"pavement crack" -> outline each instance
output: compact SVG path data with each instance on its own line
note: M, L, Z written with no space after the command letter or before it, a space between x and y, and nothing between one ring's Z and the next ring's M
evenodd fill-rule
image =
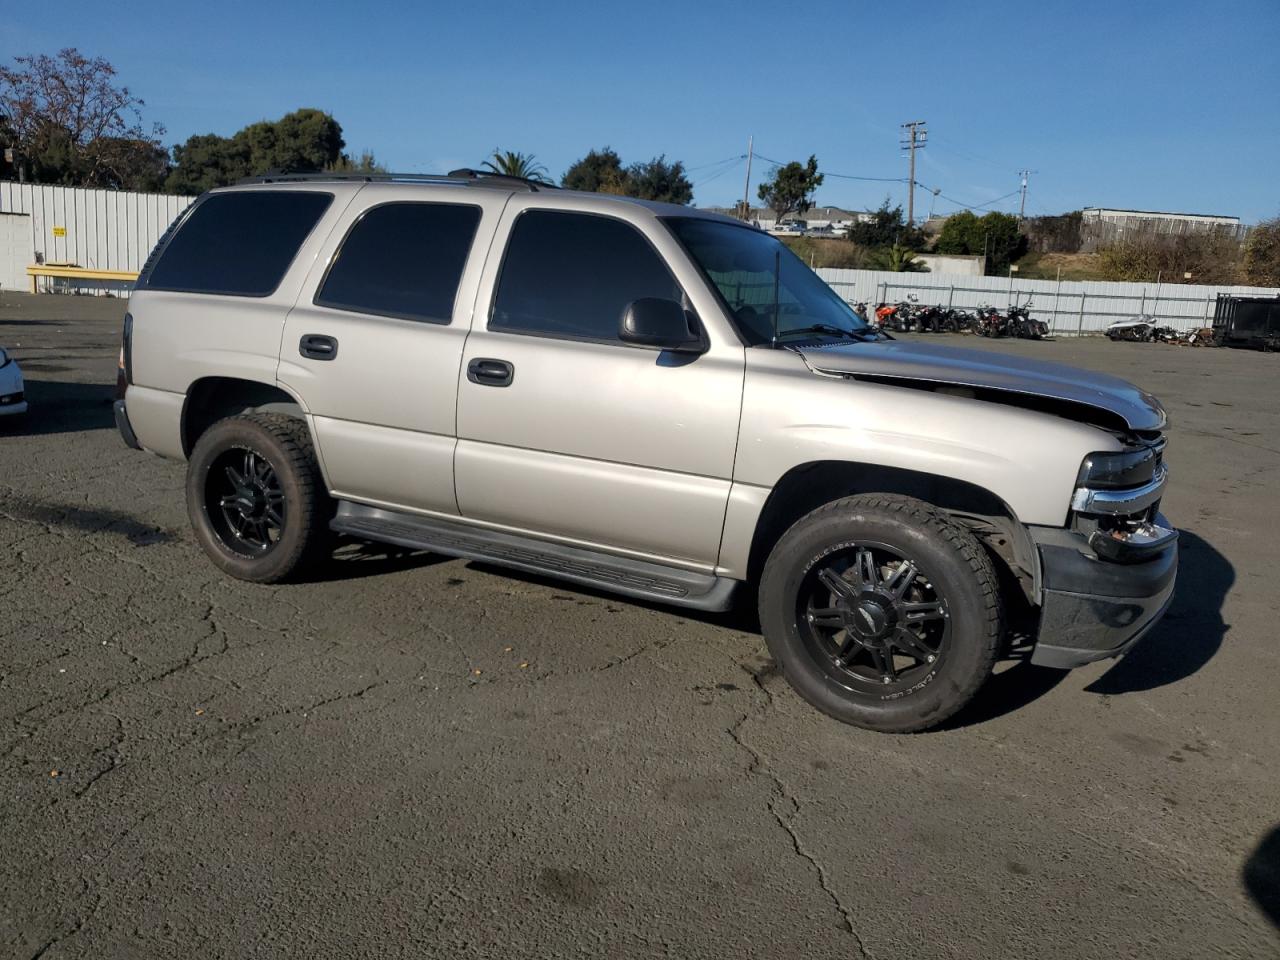
M843 902L832 884L827 870L821 861L806 848L795 825L801 809L800 803L779 775L767 767L764 756L742 737L742 730L748 721L769 711L774 704L773 696L766 686L761 674L738 662L739 667L748 675L763 698L756 710L743 714L727 731L730 738L749 755L748 774L767 778L772 783L773 795L768 804L769 811L790 840L794 854L806 862L816 875L819 886L841 918L842 926L853 937L859 956L865 960L872 960L872 956L858 931L852 911Z

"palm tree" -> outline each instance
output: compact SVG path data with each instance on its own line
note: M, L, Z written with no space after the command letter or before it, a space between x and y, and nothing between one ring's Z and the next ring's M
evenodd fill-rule
M549 175L545 166L538 162L535 155L512 151L495 150L490 159L484 162L483 167L496 174L516 177L543 182L549 182Z
M925 264L917 260L914 252L908 248L896 243L890 247L884 247L874 251L870 259L872 268L882 270L896 272L927 272L928 268Z

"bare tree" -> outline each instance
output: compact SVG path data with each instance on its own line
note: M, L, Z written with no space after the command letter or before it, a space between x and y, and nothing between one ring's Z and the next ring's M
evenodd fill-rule
M116 84L116 68L105 59L84 57L76 48L64 48L54 56L44 54L14 57L14 65L0 67L0 123L17 152L19 169L39 179L52 179L94 186L120 186L138 172L134 167L140 163L149 171L155 167L164 129L159 123L145 129L140 108L146 104L125 86Z

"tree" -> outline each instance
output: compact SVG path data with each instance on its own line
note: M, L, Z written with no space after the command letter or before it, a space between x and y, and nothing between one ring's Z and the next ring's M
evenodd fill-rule
M760 185L758 191L759 199L774 210L779 221L794 212L802 214L813 206L813 194L823 181L823 175L818 172L816 157L811 155L807 163L803 165L796 161L774 168L770 178Z
M241 178L273 172L307 172L334 169L340 162L353 163L343 152L342 128L332 116L319 110L304 107L273 121L260 121L243 128L230 138L209 134L192 136L186 143L173 147L174 165L165 185L170 192L196 193L232 183Z
M891 246L882 247L874 251L870 258L871 269L896 272L928 272L929 268L917 259L914 251L904 245L896 243Z
M624 168L620 156L608 146L600 150L593 150L569 167L561 181L561 186L570 189L614 194L685 205L693 200L693 188L680 161L667 162L663 154L646 162L636 162Z
M587 155L570 166L560 181L563 188L591 192L605 192L622 193L621 187L626 175L619 155L607 145L601 150L591 150Z
M890 209L890 200L886 197L879 209L872 214L870 220L856 222L851 225L846 235L846 239L858 245L870 248L888 247L899 244L911 250L923 250L926 244L924 233L920 228L908 226L900 204Z
M988 275L1002 274L1011 263L1026 252L1027 240L1020 232L1017 217L995 211L978 218L972 211L965 210L948 217L944 223L936 245L937 253L956 255L985 255Z
M1251 230L1244 246L1242 276L1245 282L1252 285L1272 287L1280 287L1280 217L1274 217L1259 224Z
M104 58L88 58L74 48L63 48L54 57L42 54L14 57L14 66L0 67L0 113L6 146L15 150L17 171L21 177L47 182L98 187L132 186L155 181L164 127L154 123L148 131L142 123L141 108L146 104L126 87L115 84L116 68Z
M222 137L215 134L192 135L185 144L173 146L173 167L166 183L166 189L173 193L198 194L217 187L228 185L250 174L250 154L248 144L243 140Z
M629 196L650 200L685 205L693 200L693 187L685 175L683 165L680 161L666 162L664 154L647 162L631 164L627 169L622 192Z
M1147 233L1101 248L1097 252L1099 267L1105 279L1121 281L1163 281L1169 283L1185 282L1185 274L1190 273L1192 281L1204 283L1233 283L1238 281L1240 273L1241 248L1234 236L1213 231L1175 236L1165 236Z
M542 182L551 182L545 166L538 162L533 154L510 151L495 150L489 159L482 166L493 173Z
M1082 212L1078 210L1055 216L1045 216L1028 218L1023 221L1022 229L1027 236L1030 249L1037 252L1047 253L1051 252L1076 253L1080 251L1083 239L1082 232Z
M333 163L326 166L326 171L341 173L353 173L386 174L390 172L387 167L377 161L372 151L365 150L355 159L344 153Z

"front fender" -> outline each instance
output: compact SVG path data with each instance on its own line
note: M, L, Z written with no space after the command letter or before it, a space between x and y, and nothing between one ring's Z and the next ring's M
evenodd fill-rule
M948 477L981 487L1005 502L1023 524L1064 526L1080 463L1089 452L1119 449L1117 438L1099 428L1039 412L948 394L814 374L789 350L749 350L734 482L770 489L793 467L809 461L842 461L868 463Z

